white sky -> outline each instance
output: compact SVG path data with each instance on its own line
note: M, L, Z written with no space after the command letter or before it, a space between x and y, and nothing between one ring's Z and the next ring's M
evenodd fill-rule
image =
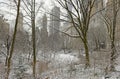
M15 10L11 10L11 8L5 5L1 4L0 5L0 14L4 14L5 18L9 20L14 20L16 18L9 13L14 13L15 15L16 11ZM57 4L53 2L56 0L43 0L45 2L44 7L46 10L47 11L49 11L54 5L58 5ZM8 0L0 0L0 2L8 2ZM37 3L38 1L38 3L42 0L36 0ZM42 17L41 14L41 12L38 17ZM104 0L106 1L108 0ZM9 2L9 4L10 4L10 3Z
M7 17L10 16L9 13L9 12L12 13L10 12L15 13L16 13L15 10L11 10L11 8L7 6L7 5L2 3L1 5L1 2L6 2L10 4L11 3L7 1L9 0L0 0L0 14L4 14L5 16L5 18L7 18L11 20L15 18L11 17ZM48 10L52 8L49 6L54 5L50 2L53 0L43 0L45 2L44 7L47 9L45 10L49 9ZM38 4L41 0L36 0L36 1Z
M7 6L0 3L0 14L4 14L6 19L7 17L9 20L16 19L14 17L9 14L9 13L13 12L11 13L16 13L16 11L14 10L10 11L12 10L10 10L11 8ZM56 0L43 0L45 2L44 7L47 11L51 9L55 4L54 1ZM8 0L0 0L0 2L8 2ZM38 3L42 0L36 0L37 3L38 1ZM108 0L104 0L106 1ZM10 4L10 3L9 2L9 4ZM1 13L1 11L2 11L2 12Z

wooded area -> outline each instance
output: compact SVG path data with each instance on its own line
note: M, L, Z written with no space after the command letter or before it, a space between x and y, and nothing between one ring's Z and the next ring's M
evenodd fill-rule
M119 14L120 16L120 0L45 0L47 1L41 0L8 0L2 1L0 0L0 7L1 5L0 12L0 79L57 79L114 79L120 79L120 61L119 63L120 58L119 54L120 50L120 28L119 24L120 19Z

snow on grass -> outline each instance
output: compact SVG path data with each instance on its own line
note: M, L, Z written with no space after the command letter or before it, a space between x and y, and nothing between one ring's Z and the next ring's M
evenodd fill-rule
M69 54L59 54L55 55L55 60L59 62L69 63L70 65L70 63L78 61L78 58Z
M50 66L54 68L59 68L66 67L70 67L68 66L77 62L79 62L79 58L78 58L74 56L69 54L60 53L58 54L53 54L51 57L51 61Z

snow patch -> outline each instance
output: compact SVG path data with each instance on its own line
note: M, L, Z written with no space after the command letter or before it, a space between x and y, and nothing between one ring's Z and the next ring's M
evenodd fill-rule
M55 60L59 62L70 63L78 61L78 58L69 54L59 54L55 56Z

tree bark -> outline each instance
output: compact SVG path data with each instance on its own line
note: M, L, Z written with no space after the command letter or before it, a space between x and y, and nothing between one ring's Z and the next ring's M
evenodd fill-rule
M86 36L84 42L83 40L85 51L85 56L86 54L85 58L86 56L85 61L86 59L85 64L85 68L86 68L90 67L90 63L89 52L88 45L88 41L86 40Z
M32 10L31 13L31 18L32 32L32 41L33 43L32 42L33 48L33 78L35 79L36 75L36 44L35 40L36 42L35 37L35 0L31 0L32 5L31 10Z
M10 70L11 68L10 69L11 65L11 61L14 49L14 47L16 36L17 28L19 15L20 8L20 4L21 0L18 0L17 10L17 14L16 19L14 31L12 43L10 51L10 54L8 58L7 67L6 75L5 79L9 79Z
M110 66L110 71L115 71L115 63L117 55L115 44L115 34L116 26L117 14L118 12L116 4L116 0L113 0L113 22L112 27L112 31L111 35L112 33L111 44L111 51L112 49L111 53Z
M115 71L115 67L116 55L116 50L115 46L114 41L111 41L111 51L112 49L111 53L110 64L110 71Z

